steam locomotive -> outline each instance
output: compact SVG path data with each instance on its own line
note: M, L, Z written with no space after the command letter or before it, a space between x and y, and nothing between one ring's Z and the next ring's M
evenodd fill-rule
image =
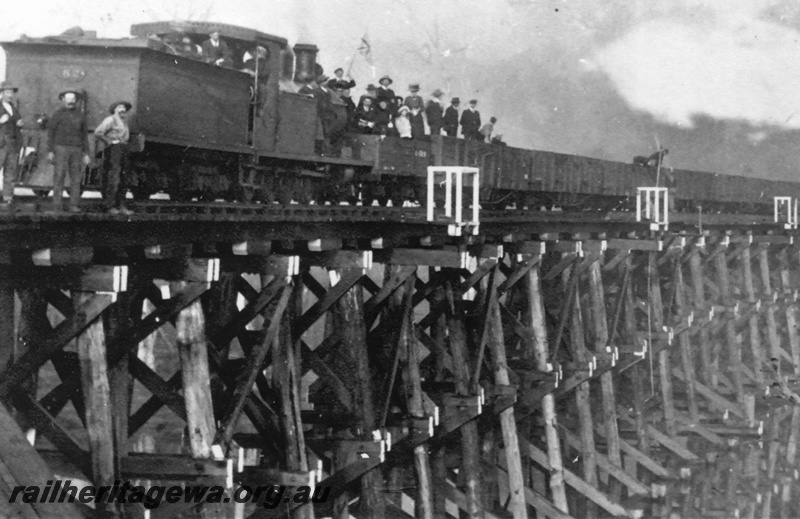
M57 107L57 94L68 88L82 92L80 105L92 129L102 120L111 101L130 100L135 107L130 121L132 134L144 135L146 143L132 153L132 169L127 186L136 199L146 199L157 192L167 193L172 200L232 200L267 203L360 201L365 205L423 199L428 165L459 165L480 167L481 206L505 208L557 207L579 210L610 210L630 207L638 186L654 186L669 178L678 211L701 205L710 210L769 214L775 196L800 196L800 184L718 174L647 167L578 156L437 136L407 140L389 136L345 134L333 153L319 154L319 116L314 98L298 92L303 83L317 76L317 46L299 43L290 48L286 39L238 26L200 22L161 22L132 25L130 39L102 39L83 31L44 38L28 38L2 43L7 56L7 77L20 87L20 103L25 122L21 184L46 195L52 185L52 165L46 159L46 119ZM205 40L211 27L216 27L233 52L234 64L232 68L220 67L170 52L169 38L178 33L196 45ZM256 56L258 46L266 49L266 70L254 77L242 71L244 55ZM102 176L97 160L85 176L86 187L97 187ZM344 106L333 99L339 125L343 128Z

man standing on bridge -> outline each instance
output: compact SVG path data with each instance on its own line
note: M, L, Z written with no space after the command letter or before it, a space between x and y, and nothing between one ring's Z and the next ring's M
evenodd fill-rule
M80 212L79 205L81 194L81 184L84 167L90 163L88 152L88 131L84 112L76 107L79 93L75 90L67 89L59 94L59 99L63 101L63 106L54 113L48 124L48 160L55 161L53 195L54 209L60 212L65 178L69 173L70 183L69 191L70 197L69 212Z
M3 81L0 85L0 166L3 170L3 198L0 210L9 210L13 197L14 183L16 179L20 148L22 143L22 137L20 129L23 125L18 106L14 99L18 88L9 82Z
M94 132L95 136L106 144L105 155L103 190L103 196L108 213L129 215L133 212L125 207L126 183L126 176L130 170L129 149L129 141L128 112L132 107L131 103L124 101L118 101L111 105L109 111L111 115L104 119Z

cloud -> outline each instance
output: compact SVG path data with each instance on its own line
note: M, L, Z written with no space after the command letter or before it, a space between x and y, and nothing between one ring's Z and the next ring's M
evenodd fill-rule
M649 113L665 123L691 127L694 116L703 115L722 120L744 120L755 126L775 126L785 128L800 128L800 117L792 116L800 110L800 61L797 57L800 46L800 32L789 27L758 18L759 11L771 2L735 2L728 4L702 3L705 16L662 16L636 25L624 35L598 52L595 59L601 70L607 74L619 92L633 108Z

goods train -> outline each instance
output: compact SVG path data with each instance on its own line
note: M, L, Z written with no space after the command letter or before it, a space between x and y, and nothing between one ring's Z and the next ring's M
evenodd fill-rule
M19 99L25 122L25 152L20 182L45 195L52 182L52 165L46 159L46 119L58 106L58 93L68 88L82 92L80 103L92 129L106 116L108 104L121 99L134 103L131 132L145 137L143 146L134 149L127 187L138 200L159 192L167 193L172 200L233 200L268 203L360 201L365 204L422 200L428 165L476 166L481 169L481 206L507 208L559 207L569 210L609 210L630 208L637 187L670 184L675 202L674 210L692 210L700 204L707 210L764 213L772 212L773 196L800 196L800 184L684 170L662 171L658 168L437 136L410 140L378 135L343 134L337 147L319 153L319 119L315 99L298 92L303 83L313 79L319 71L316 46L301 43L289 48L286 39L245 28L204 22L161 22L132 25L130 39L99 39L92 32L71 31L55 37L27 38L2 44L7 56L6 78L20 86ZM178 35L196 46L206 39L210 28L216 27L233 52L233 67L217 66L171 52L169 42ZM242 71L244 56L256 55L258 45L266 49L267 56L256 78ZM97 159L84 176L86 187L96 186L103 175ZM339 129L344 128L344 106L334 101Z

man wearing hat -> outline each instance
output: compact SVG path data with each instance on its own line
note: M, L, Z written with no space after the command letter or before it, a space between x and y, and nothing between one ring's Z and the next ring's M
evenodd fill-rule
M0 166L3 170L3 198L0 209L7 211L13 198L14 184L16 177L20 149L22 142L22 137L20 129L23 125L18 105L14 99L18 88L8 81L3 81L0 85Z
M418 93L420 89L419 83L413 83L409 85L410 95L405 98L403 105L409 108L409 118L411 125L412 134L413 138L419 138L425 134L425 127L423 113L424 100Z
M122 213L126 215L133 213L125 207L126 183L126 176L130 169L129 152L129 141L130 135L128 123L128 114L132 107L131 103L124 101L118 101L110 105L109 112L110 116L106 117L94 131L95 136L106 144L105 155L103 190L103 197L109 214L117 214Z
M55 210L60 211L65 180L68 173L70 180L70 212L80 212L79 205L81 193L81 184L84 167L90 163L88 141L88 130L84 112L77 108L77 103L79 92L73 89L67 89L58 95L63 104L50 118L47 129L48 133L48 160L53 161L55 170L53 193L53 199Z
M404 105L408 107L411 111L422 109L424 101L422 97L418 94L420 87L418 83L414 83L409 85L409 90L411 93L411 95L407 96L404 101Z
M326 86L329 77L323 73L317 76L316 81L309 82L300 89L298 93L310 95L315 99L318 119L315 148L318 154L325 154L329 152L329 141L336 119L336 115L333 106L330 92Z
M376 99L379 101L383 99L390 103L392 102L395 97L395 93L389 86L394 81L387 75L385 75L379 79L379 86L376 90Z
M344 70L341 68L337 68L334 72L335 77L329 80L327 84L328 88L332 90L342 90L354 88L357 83L348 76L346 80L344 77Z
M220 28L214 27L209 32L209 39L202 44L202 50L203 58L206 63L214 64L219 66L230 67L233 65L231 52L226 43L220 39Z
M480 134L479 130L481 126L480 114L476 109L478 101L475 98L469 101L469 108L461 113L460 123L462 127L462 134L466 140L480 140Z
M430 135L440 135L443 123L443 109L440 99L443 94L442 90L437 89L432 92L432 98L427 103L425 110L429 128L430 130Z
M445 111L443 121L443 127L447 135L451 137L457 137L458 126L459 122L459 113L458 109L460 104L460 100L457 96L451 99L451 104Z

